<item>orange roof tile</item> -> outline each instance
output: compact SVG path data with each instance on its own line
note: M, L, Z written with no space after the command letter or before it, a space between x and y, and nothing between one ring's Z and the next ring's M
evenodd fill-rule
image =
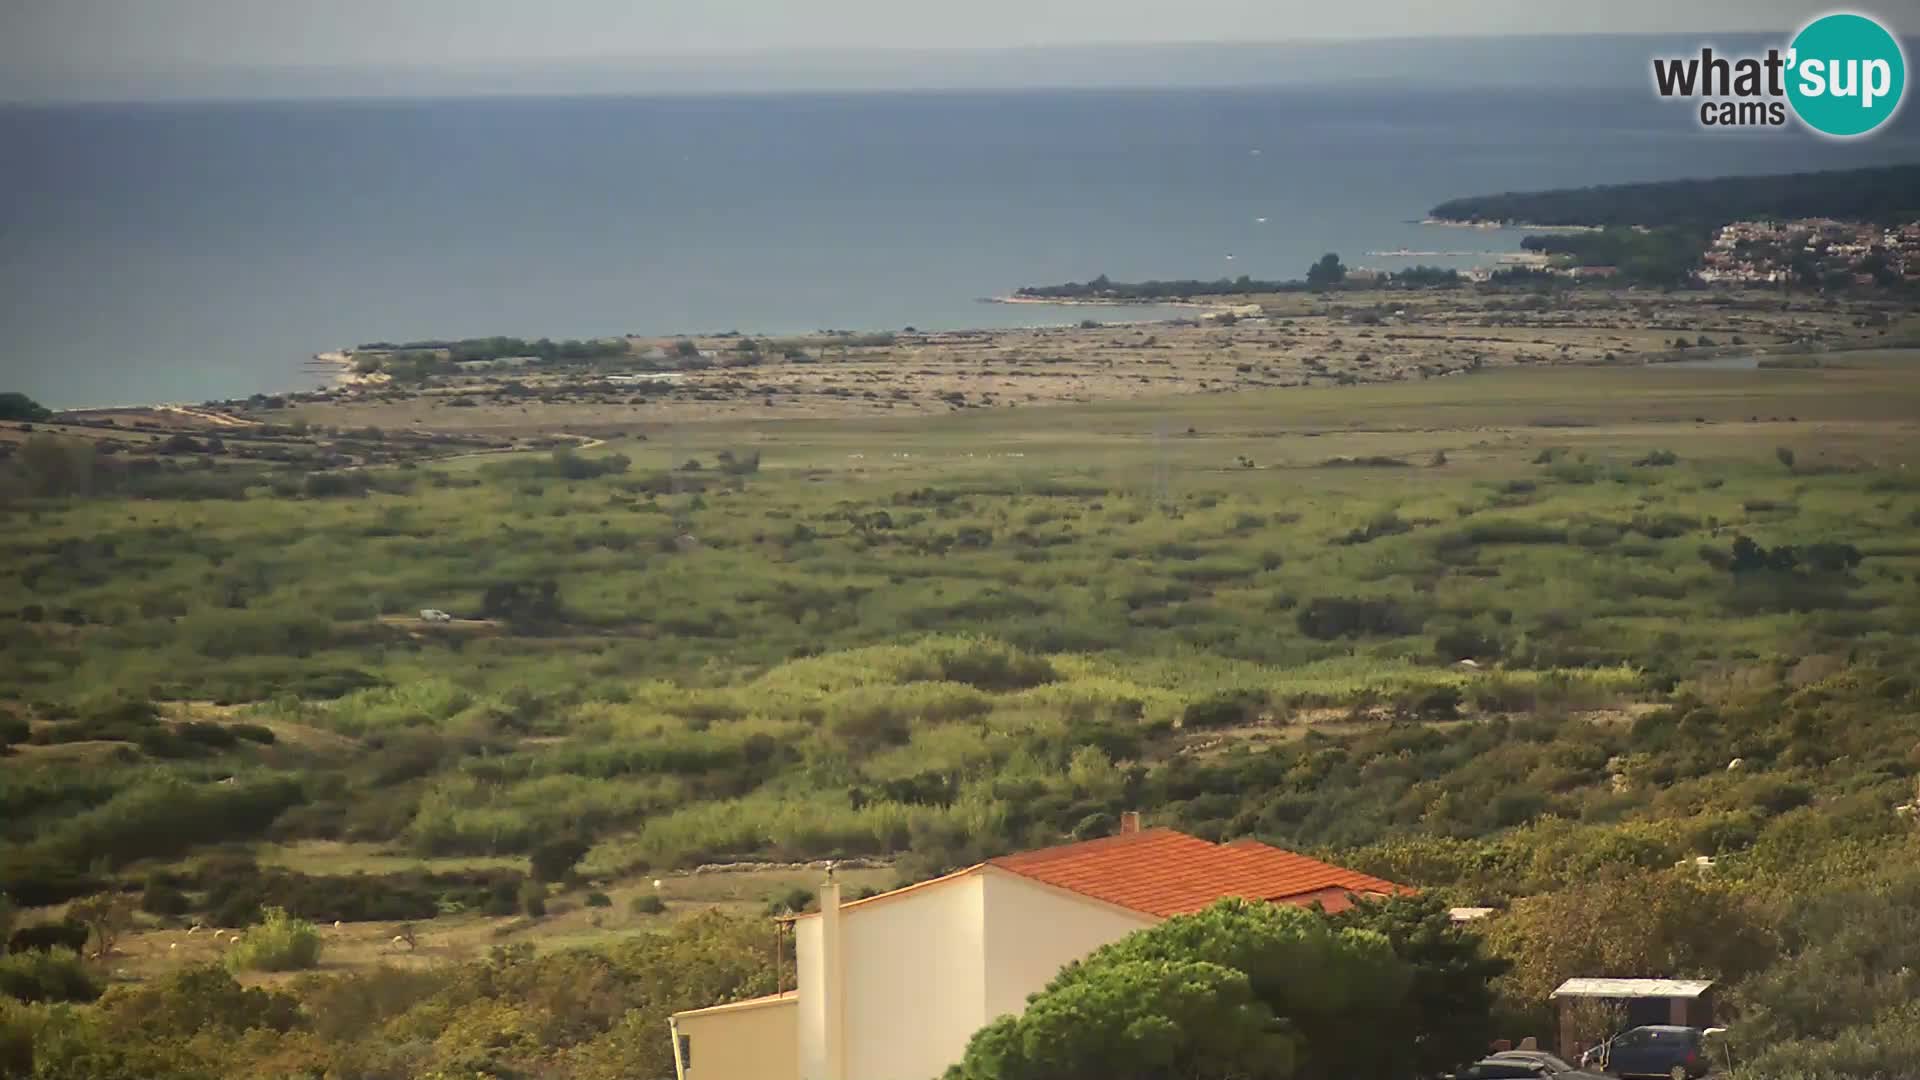
M1317 900L1330 911L1349 907L1348 892L1390 894L1413 891L1406 887L1250 840L1218 845L1165 828L1142 831L990 859L989 865L1126 908L1162 917L1199 911L1225 896L1307 905Z

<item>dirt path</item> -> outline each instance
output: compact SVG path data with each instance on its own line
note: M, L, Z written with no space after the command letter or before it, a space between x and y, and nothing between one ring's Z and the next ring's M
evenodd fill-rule
M537 450L550 449L546 447L512 446L470 451L429 459L435 463L439 463L472 458L508 454L533 452ZM596 448L606 444L606 439L577 434L561 432L547 437L577 440L575 450L587 450Z
M174 405L159 405L154 407L154 411L178 414L215 427L232 428L250 428L259 426L258 422L237 417L218 411Z

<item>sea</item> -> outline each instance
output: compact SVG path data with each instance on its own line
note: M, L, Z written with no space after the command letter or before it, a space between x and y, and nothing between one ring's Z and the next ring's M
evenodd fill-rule
M1894 130L1846 143L1784 132L1714 133L1641 87L1623 92L1387 87L1219 90L1023 91L0 107L0 385L59 408L205 400L315 388L311 354L362 342L493 335L565 337L996 327L1166 316L1168 311L984 304L1021 286L1092 278L1294 278L1329 250L1352 266L1483 265L1516 248L1521 232L1420 225L1430 207L1453 196L1564 186L1920 161L1920 123L1908 108Z

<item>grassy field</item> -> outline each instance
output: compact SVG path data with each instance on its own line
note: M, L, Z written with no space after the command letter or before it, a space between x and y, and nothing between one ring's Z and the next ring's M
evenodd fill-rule
M177 909L140 914L115 968L136 983L217 955L191 922L240 926L264 906L288 906L323 925L327 972L475 963L498 944L601 947L684 921L706 908L754 916L818 875L804 868L694 873L704 862L871 857L852 884L877 889L1010 849L1103 832L1123 808L1211 837L1256 835L1520 914L1536 898L1715 854L1755 897L1787 897L1823 858L1881 859L1908 843L1887 807L1909 796L1920 761L1910 647L1920 627L1920 353L1885 350L1829 355L1817 366L1754 370L1608 366L1510 367L1437 378L906 417L684 422L582 451L528 452L385 470L370 491L288 497L264 482L221 499L24 499L6 507L2 703L14 752L0 760L0 865L7 889L53 918L65 900L111 885L182 893ZM523 914L529 855L577 843L573 874L539 890L546 914ZM659 878L665 914L635 909Z
M77 699L122 690L184 700L262 698L308 681L348 687L369 679L425 686L454 673L469 693L520 687L590 693L596 682L660 675L681 683L722 682L810 650L852 647L934 630L983 632L1048 653L1191 645L1257 664L1384 662L1428 651L1407 636L1334 644L1273 627L1291 617L1274 605L1328 588L1405 593L1436 609L1572 606L1612 637L1692 602L1687 583L1712 581L1695 548L1745 529L1764 541L1810 542L1849 517L1838 537L1880 546L1904 526L1916 398L1910 368L1859 353L1843 368L1750 372L1586 369L1506 372L1403 385L1311 389L894 421L687 425L650 440L606 446L634 461L625 473L570 481L540 460L472 460L396 476L408 490L359 498L93 502L18 508L2 609L43 611L42 622L17 625L11 687L23 698ZM428 607L478 615L489 583L553 579L566 609L536 636L500 637L379 622ZM1481 522L1582 529L1587 542L1504 543L1491 559L1456 558ZM317 726L350 735L406 719L408 704L382 705L377 693L328 707ZM1763 619L1668 628L1713 653L1770 639ZM1682 597L1607 595L1636 575ZM727 474L717 457L759 453L757 473ZM1665 517L1681 535L1648 537L1633 524ZM1632 463L1659 449L1678 455L1678 465L1636 468ZM1378 523L1387 533L1362 544L1342 542ZM1882 551L1887 574L1904 570L1904 554Z

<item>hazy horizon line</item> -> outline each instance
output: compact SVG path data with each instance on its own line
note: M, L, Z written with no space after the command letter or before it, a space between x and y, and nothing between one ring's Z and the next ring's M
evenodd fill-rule
M1316 37L1252 41L1126 42L894 48L765 48L675 53L614 53L566 59L532 58L523 61L396 64L229 65L115 70L110 72L0 75L0 105L30 105L409 100L453 98L684 96L715 94L930 92L1005 90L1254 89L1333 81L1349 85L1441 85L1458 88L1556 84L1570 88L1635 87L1649 47L1760 41L1773 36L1763 31L1418 34L1381 37ZM1165 64L1149 72L1114 66L1115 60L1154 56ZM1523 46L1531 41L1555 56L1537 56Z

